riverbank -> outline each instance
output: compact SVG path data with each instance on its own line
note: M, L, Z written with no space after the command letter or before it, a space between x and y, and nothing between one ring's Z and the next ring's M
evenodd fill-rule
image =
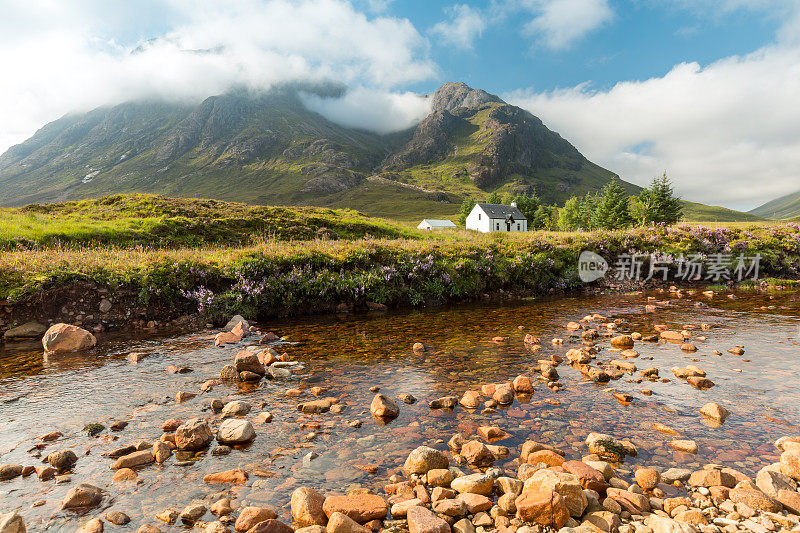
M677 257L694 255L706 263L721 257L733 262L721 277L700 275L700 281L719 284L736 277L733 264L738 257L760 257L758 276L794 280L800 275L800 228L794 224L723 228L687 225L585 233L535 232L520 234L478 234L466 231L422 232L367 217L348 219L334 212L312 227L275 225L271 234L252 231L255 222L245 222L239 217L257 217L253 212L233 212L229 218L207 206L206 221L209 227L239 228L233 237L222 231L198 232L208 238L198 244L180 240L179 233L153 234L147 247L142 236L108 241L89 237L56 239L51 236L32 243L30 239L7 240L0 262L0 333L28 321L77 323L90 329L216 323L236 313L254 319L365 309L417 307L494 298L537 296L561 291L576 291L587 287L578 277L578 258L583 250L594 251L613 265L621 257L641 256L641 278L649 274L649 254L657 253L668 259L669 281L678 279ZM124 204L122 214L159 215L163 222L182 216L177 204L154 207L152 198L142 206ZM50 209L87 214L88 206ZM112 212L98 208L97 220L110 217ZM61 212L51 224L61 224L67 215ZM641 287L633 280L627 280L627 287ZM294 213L292 209L260 207ZM605 284L617 284L610 274Z

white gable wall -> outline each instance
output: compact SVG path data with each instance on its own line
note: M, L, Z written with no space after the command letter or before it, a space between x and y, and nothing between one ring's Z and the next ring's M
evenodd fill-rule
M488 215L481 209L479 205L476 205L466 219L466 228L486 233L491 232L504 232L508 231L505 218L499 219L490 219ZM515 221L511 226L510 232L522 232L527 231L527 220L523 220Z

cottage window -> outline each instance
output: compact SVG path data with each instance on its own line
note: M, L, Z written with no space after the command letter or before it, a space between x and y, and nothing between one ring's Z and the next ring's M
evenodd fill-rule
M520 224L517 224L517 231L520 231Z
M499 230L500 229L500 225L498 222L496 225L496 230Z
M479 212L478 216L478 220L481 220L481 215Z

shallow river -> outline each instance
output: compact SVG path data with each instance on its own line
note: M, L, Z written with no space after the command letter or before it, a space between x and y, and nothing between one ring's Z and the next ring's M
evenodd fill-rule
M513 436L498 443L513 449L511 455L495 465L515 471L520 444L529 439L556 445L574 459L588 453L583 439L591 430L631 439L641 452L624 466L647 465L663 470L671 466L695 467L715 461L750 474L778 458L773 442L782 435L800 434L800 293L738 293L735 298L659 293L533 300L508 304L468 305L409 312L285 320L261 325L292 342L275 346L305 367L289 382L262 381L256 388L221 385L180 405L174 398L178 391L197 392L204 381L215 377L245 345L213 348L211 330L177 337L124 338L110 334L100 337L98 348L85 354L44 358L39 345L9 345L0 350L0 464L39 465L50 451L72 448L80 458L68 478L40 482L35 475L0 483L0 513L18 509L32 531L73 531L90 516L100 516L110 509L126 512L133 520L123 530L133 531L144 523L158 524L153 515L167 508L181 509L190 502L226 489L202 484L204 474L240 467L251 474L246 486L228 489L239 505L269 504L290 521L289 496L297 486L312 486L324 491L343 491L356 484L380 490L413 448L423 443L440 448L457 431L472 435L482 425L498 425ZM491 413L431 410L428 401L527 374L535 380L536 361L581 345L564 326L593 312L624 321L617 330L653 333L656 323L675 329L708 323L710 331L693 330L697 353L687 354L672 344L636 342L638 370L656 366L668 381L633 383L631 374L602 386L586 381L577 370L563 364L557 368L565 389L554 393L538 380L533 396ZM175 466L176 458L140 470L138 483L112 483L112 460L100 454L123 445L158 438L165 419L215 415L200 408L208 398L241 399L255 406L248 419L265 410L274 414L272 423L256 426L257 438L250 446L221 457L205 454L189 466ZM88 482L106 490L103 507L84 517L58 510L64 494L78 482ZM411 406L400 402L401 416L384 426L368 414L374 385L390 397L409 392L419 400ZM346 406L341 414L302 415L295 410L298 402L313 398L306 390L319 385ZM699 391L671 375L670 368L690 364L700 366L717 386ZM721 428L707 427L697 412L709 400L720 403L733 413ZM85 424L98 422L106 426L121 419L130 423L124 430L92 438L81 433ZM696 456L673 452L667 443L674 438L695 439L700 449ZM35 455L36 436L58 430L65 435ZM542 348L534 353L526 349L522 339L529 332L542 338ZM598 361L620 358L601 337ZM635 398L629 405L618 402L608 389L629 393ZM128 352L153 352L137 365L127 362ZM680 438L653 430L654 421L675 429ZM191 373L173 374L164 371L168 365L191 367ZM743 356L730 355L726 350L739 344L746 348ZM415 341L429 346L423 355L410 350ZM298 398L285 393L295 386L306 391ZM491 341L496 335L509 338L502 345ZM359 429L347 425L356 418L364 423ZM564 338L563 346L549 343L553 337Z

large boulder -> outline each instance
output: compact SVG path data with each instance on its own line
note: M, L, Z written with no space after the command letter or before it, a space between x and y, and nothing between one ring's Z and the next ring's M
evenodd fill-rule
M272 509L268 507L257 507L252 506L244 508L240 511L236 521L234 527L237 532L244 532L248 531L259 523L268 520L277 518L277 513Z
M199 451L208 447L214 438L212 432L206 421L202 419L197 418L188 420L177 428L175 434L175 443L177 448L181 450Z
M523 493L515 501L518 517L525 522L530 523L535 523L553 528L557 530L563 527L569 518L569 512L563 498L558 493L552 492L544 492L528 491Z
M409 533L450 533L451 529L448 523L431 511L421 506L416 506L411 508L407 512L407 517Z
M420 446L411 452L405 461L403 469L407 475L416 474L426 474L429 470L436 469L446 469L450 466L448 459L443 452L427 446Z
M247 351L239 351L235 358L234 365L237 372L243 372L248 371L262 376L266 374L266 370L257 354Z
M0 514L0 533L26 533L26 528L22 517L16 512L10 512L5 514Z
M534 473L529 479L525 481L523 492L530 491L542 493L555 492L561 495L571 516L578 518L582 516L588 504L588 502L578 478L572 474L564 472L558 472L546 469L542 469Z
M102 501L103 497L101 489L95 486L85 483L81 483L70 489L63 500L61 507L63 509L86 509L98 506Z
M45 333L47 328L43 325L35 321L31 321L8 330L4 334L4 338L9 341L25 339L35 339L41 337Z
M318 525L322 526L326 525L328 519L323 509L325 497L319 493L307 487L300 487L293 492L291 498L291 512L294 519L299 525L304 526Z
M68 353L90 349L96 345L96 338L88 331L79 327L63 323L59 323L50 327L45 333L42 339L42 342L45 352L52 353Z
M248 443L254 440L256 436L254 429L251 423L245 420L239 419L226 419L220 426L216 437L218 442L225 444L243 444Z
M709 402L703 406L700 410L701 415L707 420L713 423L713 425L719 425L725 422L730 413L727 409L718 404L713 402Z
M481 473L477 473L456 478L451 483L451 488L460 493L472 493L487 496L491 495L494 487L494 479L487 474Z
M78 459L75 453L71 450L62 450L50 453L46 458L47 462L55 469L60 472L63 472L68 470L76 463Z

